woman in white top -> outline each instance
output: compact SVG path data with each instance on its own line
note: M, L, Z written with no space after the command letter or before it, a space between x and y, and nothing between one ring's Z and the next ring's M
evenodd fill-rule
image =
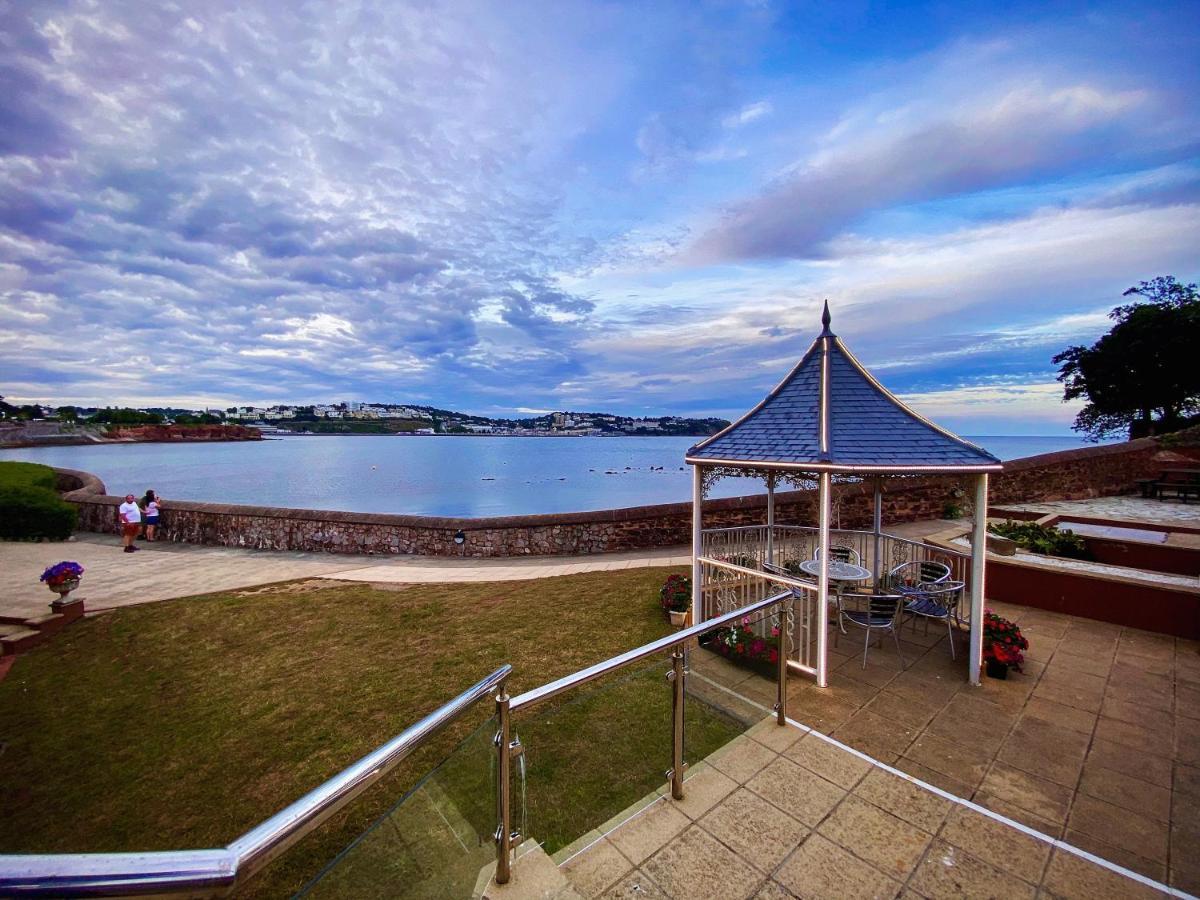
M145 529L145 537L147 541L155 541L161 505L154 491L148 489L141 501L141 507L144 513Z

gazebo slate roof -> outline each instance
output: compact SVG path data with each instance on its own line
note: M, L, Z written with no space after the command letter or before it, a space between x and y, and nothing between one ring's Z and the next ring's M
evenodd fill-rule
M797 469L857 472L954 472L984 472L1001 470L1000 459L916 414L877 382L830 331L828 305L823 316L824 329L797 365L761 403L728 428L688 449L685 459L690 464L738 464Z

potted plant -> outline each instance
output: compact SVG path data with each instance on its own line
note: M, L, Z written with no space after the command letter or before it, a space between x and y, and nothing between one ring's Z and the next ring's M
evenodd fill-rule
M985 611L983 643L983 655L985 662L987 675L993 678L1006 679L1010 667L1020 672L1024 659L1022 651L1027 650L1029 645L1016 624L989 611Z
M691 603L692 593L691 580L685 576L677 574L669 576L660 591L660 602L672 625L679 627L685 625Z
M79 586L79 582L84 570L79 563L72 561L62 561L47 568L42 574L40 580L53 592L59 594L59 602L65 603L68 594Z

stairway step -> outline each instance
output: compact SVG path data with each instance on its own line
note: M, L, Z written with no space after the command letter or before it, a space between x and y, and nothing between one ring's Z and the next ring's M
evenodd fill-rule
M27 627L42 630L47 626L53 627L56 624L62 623L65 619L64 615L56 613L47 613L47 614L27 619L25 623Z
M39 643L44 637L41 631L30 629L21 629L0 639L0 653L9 654L22 652Z

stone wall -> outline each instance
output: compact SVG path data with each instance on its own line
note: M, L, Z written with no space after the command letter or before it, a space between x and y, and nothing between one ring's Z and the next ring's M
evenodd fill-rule
M175 501L164 504L160 538L173 541L260 549L482 557L585 554L688 544L691 539L691 502L590 512L470 519L305 510ZM1047 454L1006 463L1004 472L992 477L990 499L995 503L1081 498L1131 492L1137 479L1156 474L1157 442L1150 438L1120 444ZM974 493L969 477L897 478L884 483L884 523L941 517L948 503L963 506ZM118 497L105 495L103 483L86 473L58 469L65 499L79 506L81 530L116 533ZM765 495L706 501L704 527L762 524L765 520ZM835 526L868 527L873 514L871 485L846 485L835 488ZM793 491L776 494L776 521L780 524L816 524L815 492ZM467 536L463 546L453 543L459 529Z

